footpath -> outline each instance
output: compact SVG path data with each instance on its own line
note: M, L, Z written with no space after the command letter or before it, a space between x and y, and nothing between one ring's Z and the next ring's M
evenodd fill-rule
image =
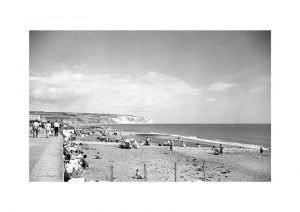
M29 137L29 146L30 144L29 152L30 156L29 161L29 182L63 182L63 172L64 168L63 161L63 147L62 149L63 142L63 138L61 134L57 137L52 136L48 138L45 137L45 134L40 134L39 138L35 138Z

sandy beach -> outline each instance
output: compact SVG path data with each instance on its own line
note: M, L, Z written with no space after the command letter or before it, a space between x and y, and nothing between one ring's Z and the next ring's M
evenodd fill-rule
M177 167L177 182L192 181L204 181L203 160L206 164L206 181L219 182L217 181L238 182L266 182L271 181L271 152L264 152L262 156L258 151L225 152L221 155L213 155L209 148L181 147L175 147L175 154L169 154L169 147L152 145L153 146L140 146L139 149L120 149L118 143L98 143L92 142L88 145L86 141L83 148L88 157L90 168L83 174L87 181L108 181L110 178L110 166L113 166L113 173L114 181L119 182L126 182L135 181L144 182L144 179L134 179L137 168L143 177L144 175L144 164L146 164L147 170L147 181L154 182L175 182L175 177L174 164L176 161ZM100 159L96 159L95 156L99 151Z

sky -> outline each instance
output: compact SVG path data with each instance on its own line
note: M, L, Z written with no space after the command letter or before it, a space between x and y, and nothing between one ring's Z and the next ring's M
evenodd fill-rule
M82 112L137 115L153 119L154 123L271 123L271 31L29 31L29 42L30 63L29 72L29 101L30 110L67 112Z

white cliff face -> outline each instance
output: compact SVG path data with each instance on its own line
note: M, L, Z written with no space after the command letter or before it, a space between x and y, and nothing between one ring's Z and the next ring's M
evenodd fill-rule
M106 114L86 113L82 113L60 112L51 112L35 111L31 111L32 115L38 115L48 117L54 120L62 120L66 122L68 122L80 124L149 124L153 123L153 119L149 119L139 116L130 115L114 114Z
M111 123L120 124L148 124L153 123L153 120L151 119L147 119L143 117L131 116L127 116L123 115L125 116L120 115L122 116L112 118L112 116L110 119Z

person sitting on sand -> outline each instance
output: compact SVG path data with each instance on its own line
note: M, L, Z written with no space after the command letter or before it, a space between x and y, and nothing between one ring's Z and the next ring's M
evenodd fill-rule
M212 147L213 154L215 155L219 155L219 151L215 146L214 144Z
M183 140L182 143L181 147L187 147L187 146Z
M134 178L139 179L143 179L143 175L142 177L140 173L139 174L139 169L137 169L136 172L135 176L134 177Z
M214 150L214 154L217 155L219 155L220 152L219 151L216 147Z
M71 158L71 155L70 154L66 152L65 155L65 162L69 162Z
M145 144L146 146L150 146L150 142L149 144L150 140L150 138L148 136L146 139L146 143Z
M132 146L129 139L125 139L124 144L125 142L125 148L127 149L131 149L132 147Z
M212 150L214 153L215 149L215 145L212 146Z
M87 155L83 155L83 158L81 158L81 165L84 171L85 170L90 167L89 166L89 165L87 161L86 162Z
M102 159L102 157L100 157L100 153L98 151L96 155L95 154L95 159Z
M139 145L137 141L135 140L133 140L132 143L132 147L136 149L140 148L139 147Z

